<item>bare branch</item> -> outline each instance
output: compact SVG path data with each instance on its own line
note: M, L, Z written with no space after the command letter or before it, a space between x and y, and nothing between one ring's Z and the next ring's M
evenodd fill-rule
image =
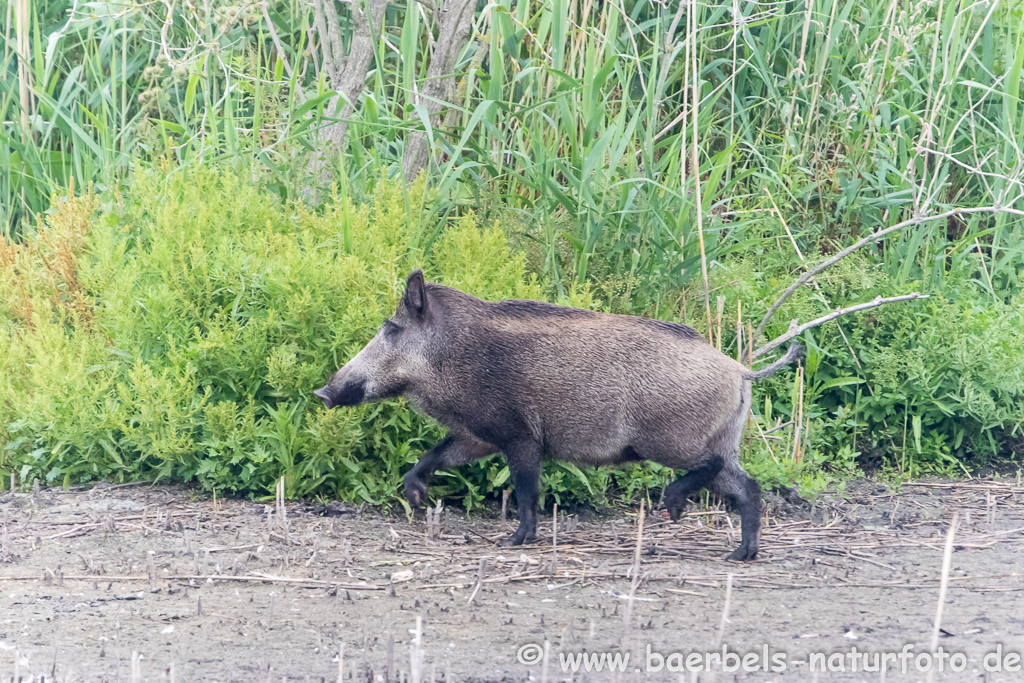
M323 54L324 68L330 73L329 65L333 64L334 60L334 56L331 44L327 39L328 33L325 21L323 3L318 0L313 0L312 4L314 11L314 25L317 35L320 39L321 46L321 50Z
M976 165L972 166L958 159L953 155L933 149L925 148L925 151L932 155L950 162L966 171L979 176L985 183L990 194L993 192L984 179L991 178L1004 181L1014 185L1024 191L1024 183L1016 177L982 170L982 165L997 154L997 150L993 149L982 159L976 161ZM974 154L977 160L977 145L974 146Z
M768 322L777 311L800 286L811 280L814 276L861 247L876 241L885 236L911 226L934 220L941 220L955 216L979 213L1008 213L1024 217L1024 211L1003 206L989 206L972 208L958 208L930 216L917 216L889 227L877 231L865 237L839 252L830 258L804 272L780 297L768 311L755 331L749 343L753 344L759 338ZM760 350L754 356L760 355Z
M168 32L173 23L175 0L166 0L167 10L166 17L162 25L160 34L161 38L161 46L168 64L172 66L176 63L171 55L168 45Z
M338 15L334 9L333 0L326 6L327 35L321 35L321 42L330 45L333 60L329 63L325 59L325 64L329 64L331 69L330 74L333 83L347 70L348 62L356 51L355 38L364 28L366 21L357 3L353 2L348 3L351 9L353 27L353 36L352 53L345 55Z
M434 14L438 30L438 35L425 79L419 92L413 94L415 102L424 105L430 118L438 114L447 102L452 100L454 93L454 72L459 55L471 36L474 17L475 0L448 0L440 11ZM406 178L412 180L428 162L430 154L428 142L424 131L415 130L410 132L405 151L404 168Z
M323 154L312 159L313 168L323 173L327 167L324 156L341 154L348 129L347 117L351 115L365 84L366 77L375 54L375 41L381 30L388 0L354 0L350 3L353 27L350 51L345 54L340 25L332 0L312 0L314 11L314 24L320 43L323 60L323 69L328 77L331 89L339 93L330 106L329 116L336 120L320 130L318 136Z
M278 36L274 25L268 13L268 2L264 0L260 6L262 14L266 23L273 42L282 61L282 64L290 79L293 75L293 72ZM297 92L300 96L300 101L302 101L301 93L301 89L297 89Z
M418 4L428 9L436 21L440 14L440 9L435 3L430 0L417 0Z
M755 350L751 357L755 359L776 348L793 338L799 336L802 332L830 321L847 314L880 306L887 303L929 298L927 294L913 293L908 295L884 298L880 296L873 300L842 309L838 309L824 316L818 318L803 325L796 325L796 320L792 321L789 331Z

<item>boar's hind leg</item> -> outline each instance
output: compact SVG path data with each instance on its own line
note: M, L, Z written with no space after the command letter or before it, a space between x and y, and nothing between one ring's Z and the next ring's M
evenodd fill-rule
M735 561L747 561L756 559L758 548L758 537L761 520L761 490L757 482L747 475L737 462L729 462L712 482L709 488L724 499L739 511L741 518L741 544L727 559Z
M673 521L678 521L686 507L688 495L706 487L710 484L723 468L723 459L717 455L712 455L702 466L689 470L686 475L670 483L664 491L664 504Z
M534 443L530 442L505 447L505 454L517 500L520 522L516 531L504 541L503 545L512 546L535 542L536 538L536 520L542 452L541 447Z
M465 436L457 436L449 435L422 456L415 466L406 475L404 479L405 495L410 504L417 507L426 502L428 485L433 473L439 469L444 469L470 463L496 453L498 449L490 444Z
M761 491L759 486L743 469L739 463L740 440L751 403L749 382L745 382L740 406L733 415L711 438L705 447L709 452L721 454L725 465L708 487L713 492L720 496L740 513L742 525L740 546L726 558L733 561L747 561L756 559L758 548L758 538L761 520Z

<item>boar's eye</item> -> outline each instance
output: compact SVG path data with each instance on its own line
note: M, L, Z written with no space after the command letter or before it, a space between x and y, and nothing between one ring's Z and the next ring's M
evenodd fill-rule
M385 337L392 337L398 334L402 331L401 327L390 320L386 320L382 326Z

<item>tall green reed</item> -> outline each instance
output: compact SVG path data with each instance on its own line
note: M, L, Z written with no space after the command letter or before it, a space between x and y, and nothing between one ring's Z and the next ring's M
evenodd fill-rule
M556 0L546 3L498 0L478 6L474 32L456 67L457 95L446 115L429 121L411 104L431 54L433 21L417 4L390 6L341 166L333 176L355 196L370 192L381 174L400 175L404 141L411 129L425 129L436 150L427 173L429 214L442 223L468 210L519 219L524 243L555 289L591 281L614 308L655 312L678 305L677 290L702 272L701 236L713 279L720 260L734 250L779 248L787 225L800 250L830 249L902 214L957 205L1020 204L1022 109L1017 105L1024 41L1020 4L960 5L947 0L904 7L893 1L805 0L787 3L722 0L700 4L633 1ZM16 37L5 35L0 189L3 223L9 233L47 207L49 195L72 178L114 189L134 160L176 167L199 163L257 164L271 171L270 188L284 197L299 198L310 183L307 160L329 99L306 6L293 1L256 5L219 0L193 4L69 6L64 0L41 0L31 5L27 78L19 77ZM896 282L939 281L953 271L967 268L995 298L1009 296L1017 287L1022 239L1019 221L1000 215L955 225L923 225L881 245ZM21 128L21 86L28 85L30 135ZM417 232L418 248L429 249L438 227Z

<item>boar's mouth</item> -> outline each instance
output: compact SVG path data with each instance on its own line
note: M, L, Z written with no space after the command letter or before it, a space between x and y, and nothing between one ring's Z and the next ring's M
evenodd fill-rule
M341 389L337 389L329 385L313 392L315 396L320 398L328 409L343 406L353 406L357 405L363 401L365 397L365 381L347 382Z

